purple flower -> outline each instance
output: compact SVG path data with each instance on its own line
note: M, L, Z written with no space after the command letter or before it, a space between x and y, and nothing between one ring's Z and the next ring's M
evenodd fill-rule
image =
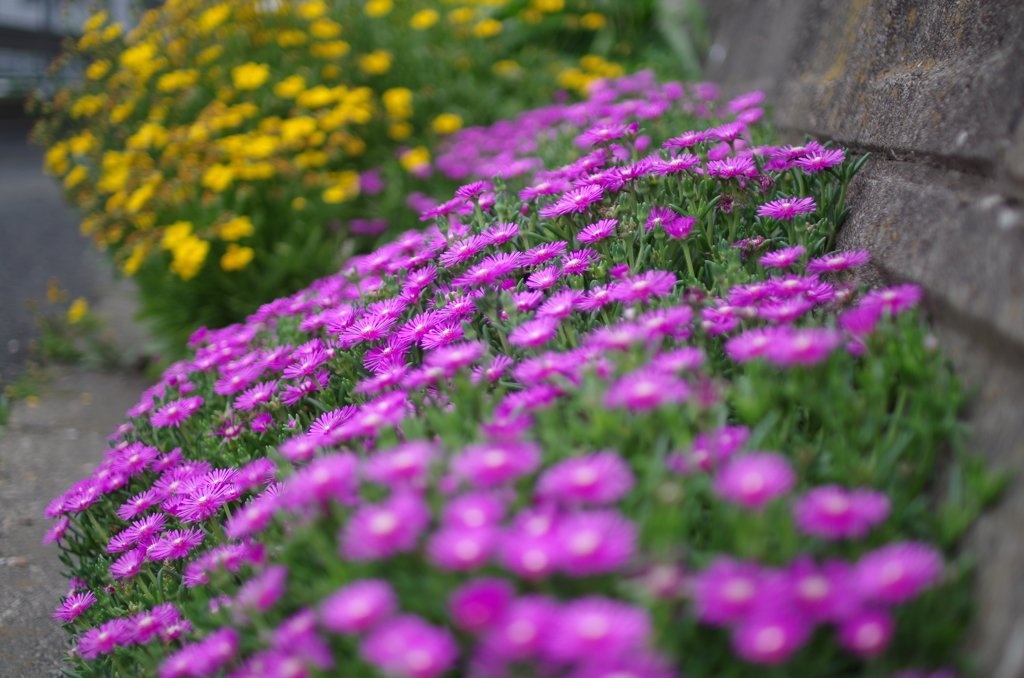
M184 557L193 549L201 544L205 535L199 528L191 528L187 530L173 530L165 532L157 542L150 549L150 559L155 561L164 560L176 560Z
M589 269L593 263L600 259L600 255L595 251L588 249L582 249L568 252L562 259L562 270L565 275L580 275Z
M62 620L63 622L70 623L93 605L97 600L92 591L87 591L83 593L75 593L67 597L55 610L52 616L53 620Z
M588 130L582 134L575 138L575 143L579 146L585 148L598 144L606 142L623 137L627 133L627 129L626 125L608 123L610 124L600 124Z
M885 604L899 604L917 596L921 591L935 583L941 574L943 566L941 555L930 545L916 542L901 542L887 545L863 556L857 564L855 574L858 589L866 599Z
M806 198L794 198L775 200L760 206L757 212L757 216L765 216L782 220L790 220L800 214L814 212L817 208L814 200L811 196Z
M102 654L107 654L114 651L115 647L127 644L131 637L131 627L127 619L113 619L98 627L85 632L78 640L78 650L84 659L93 659Z
M463 495L452 500L445 507L442 513L442 525L451 528L476 529L498 525L505 513L505 503L493 493L477 492Z
M539 579L553 572L558 563L558 554L559 546L555 539L556 524L551 514L544 512L534 512L520 515L517 519L514 527L507 531L501 543L500 561L505 568L526 579Z
M855 337L861 338L870 335L874 330L880 317L881 313L880 307L872 305L870 306L858 306L843 312L838 318L839 326Z
M609 388L605 398L605 406L612 408L627 408L635 411L655 409L666 404L683 402L690 395L690 388L685 381L664 372L647 368L641 368L621 378Z
M483 236L488 239L489 243L493 245L498 244L502 244L514 238L519 232L519 228L517 224L513 223L496 223L483 233Z
M179 610L173 604L165 603L145 612L140 613L131 618L132 630L132 642L138 644L147 644L167 626L176 623L181 617Z
M732 638L735 651L741 657L753 663L768 665L775 665L783 662L808 640L812 631L812 625L800 615L781 607L776 607L769 610L761 611L742 621L735 630Z
M648 301L652 296L664 297L670 294L677 280L676 275L668 271L648 270L638 275L626 278L620 282L614 284L612 291L613 300L624 302Z
M381 622L395 614L398 609L397 599L390 585L386 581L377 579L366 579L354 582L338 590L326 598L320 605L319 609L321 622L326 629L341 634L360 634L368 631Z
M513 600L507 605L502 614L484 636L481 645L483 655L501 661L521 661L536 657L541 653L543 646L556 619L558 607L554 601L540 595L530 595Z
M399 615L380 624L360 645L360 653L365 660L387 674L400 678L434 678L448 671L454 664L458 656L458 645L449 632L431 625L415 615Z
M707 133L702 131L689 131L677 137L671 138L662 145L666 147L687 148L706 141L707 139Z
M502 253L486 257L477 264L469 268L464 275L455 279L452 283L453 287L476 287L493 284L505 277L517 268L523 265L522 260L522 254L518 252Z
M738 561L725 557L720 557L715 559L709 567L695 576L692 583L694 600L698 619L705 623L720 626L735 623L745 618L754 608L758 602L761 585L761 576L756 564Z
M525 322L517 327L509 334L508 341L513 345L525 347L535 347L543 344L554 338L559 324L558 319L548 318L541 318Z
M656 159L651 166L651 171L656 174L661 175L668 175L692 169L700 163L699 158L692 154L684 153L680 155L671 157L666 160L660 159Z
M288 575L288 568L282 565L273 565L248 580L240 589L235 597L235 606L244 610L250 609L261 612L270 609L280 598L285 592Z
M833 272L853 267L863 266L870 261L870 254L865 250L857 250L832 253L823 257L811 260L807 266L807 270L812 273L820 273Z
M813 174L844 162L846 158L843 150L839 149L833 150L822 150L815 153L806 155L800 158L796 159L794 164L804 169L806 173Z
M536 444L529 442L516 442L508 441L473 445L467 447L453 458L451 462L452 471L458 476L465 479L474 487L489 488L513 481L536 470L540 462L540 450Z
M867 609L858 612L840 622L838 630L838 637L841 645L859 656L868 658L878 656L887 648L894 632L894 623L890 613L880 609Z
M358 484L357 471L359 463L357 457L350 453L336 453L316 458L307 466L298 471L286 482L284 490L281 495L281 502L285 507L294 508L316 504L326 507L331 500L346 504L354 503Z
M757 174L757 169L752 159L745 157L728 157L721 160L714 160L708 163L708 170L710 175L726 179L738 177L755 177Z
M469 581L453 591L448 600L448 608L455 623L464 631L475 634L479 634L493 627L499 620L514 598L515 590L508 581L497 578L480 578Z
M522 266L528 266L536 265L562 255L567 250L567 243L564 241L554 241L539 245L525 252L522 256Z
M481 567L490 559L498 541L497 531L489 527L470 529L459 527L448 527L435 532L427 542L427 551L430 561L444 571L464 571Z
M268 381L257 384L245 391L235 399L233 407L238 410L247 411L253 409L259 404L267 402L272 398L277 389L278 381Z
M396 488L403 487L421 487L425 484L432 462L437 456L437 450L431 445L423 441L413 441L404 445L377 453L366 460L363 471L368 480Z
M749 509L760 510L770 501L790 491L796 483L796 477L788 460L779 453L749 453L732 459L717 475L714 482L716 492L725 499Z
M764 254L759 260L759 264L764 267L781 269L789 267L798 261L800 257L806 253L806 248L801 244Z
M632 556L635 550L636 532L635 526L614 510L586 511L572 514L564 518L558 525L556 539L559 549L558 562L560 568L572 576L584 576L612 572L623 566Z
M861 600L852 577L852 569L846 562L835 560L828 561L819 568L809 556L796 558L788 569L787 574L791 601L803 615L816 622L836 621L846 618L861 606Z
M556 661L571 662L588 661L629 655L647 648L651 631L651 621L646 611L623 602L596 596L589 596L568 602L558 613L545 644L547 652Z
M918 286L909 284L871 291L861 299L860 306L876 309L894 315L913 307L920 301L922 294Z
M527 279L526 286L533 290L538 290L547 289L555 285L563 272L556 266L550 266L534 272Z
M863 538L873 526L884 520L889 515L890 503L886 494L865 489L858 489L851 491L836 485L828 485L815 488L809 491L794 505L793 514L797 525L803 533L828 539Z
M342 555L351 561L372 561L388 557L399 552L408 552L415 548L420 535L430 521L429 509L420 497L407 493L399 493L378 504L366 504L359 508L344 527L340 538Z
M614 451L604 451L585 456L569 458L555 464L542 474L537 484L537 493L541 498L558 500L570 504L604 505L613 503L621 499L633 488L635 481L632 471L627 463Z
M765 349L764 354L769 361L783 367L798 365L812 366L825 360L832 351L842 343L842 334L834 329L813 327L797 329L787 328L779 331Z
M587 226L577 234L577 239L580 243L587 244L603 240L614 233L618 223L615 219L605 219L591 224Z
M112 579L117 579L121 578L130 579L136 575L145 561L145 547L141 547L127 553L111 564L109 569Z
M203 405L204 401L202 397L196 396L194 397L182 398L168 403L162 407L150 418L150 422L153 426L158 428L170 426L178 427L186 419L194 413Z
M573 190L566 194L558 201L552 205L541 208L539 213L542 218L549 218L566 214L583 212L592 203L601 201L604 195L604 189L596 185L588 185Z

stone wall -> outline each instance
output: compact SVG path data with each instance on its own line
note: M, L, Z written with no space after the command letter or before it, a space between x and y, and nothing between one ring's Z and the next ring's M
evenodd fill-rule
M1003 500L974 527L967 546L979 554L979 618L970 643L979 661L979 675L1000 678L1024 678L1024 256L1024 57L1024 3L1020 0L705 0L714 42L707 67L708 77L722 84L729 94L758 88L767 92L777 126L792 140L807 135L874 156L849 191L852 213L839 238L840 247L870 249L875 263L869 275L876 283L915 282L926 290L926 304L941 340L964 380L976 393L969 417L975 433L974 445L997 465L1016 474Z

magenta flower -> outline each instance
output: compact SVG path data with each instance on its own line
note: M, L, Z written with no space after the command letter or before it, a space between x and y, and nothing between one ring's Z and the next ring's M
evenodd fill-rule
M846 159L844 151L840 149L823 150L810 154L805 155L795 160L794 164L800 167L809 174L813 174L842 163Z
M671 157L666 160L660 159L656 159L651 166L651 171L656 174L661 175L667 175L682 172L692 169L700 163L700 159L695 155L688 153L684 153L677 156Z
M233 407L238 410L247 411L253 409L258 405L269 401L277 391L278 381L262 382L250 388L245 391L235 399Z
M864 307L875 308L892 315L898 314L917 305L922 296L921 290L918 286L910 284L871 291L861 299L860 305Z
M533 290L540 290L547 289L555 285L563 273L557 266L550 266L532 273L527 279L526 286Z
M620 138L626 135L627 129L626 125L609 123L610 124L600 124L591 128L576 138L575 143L584 148L616 139Z
M367 479L395 488L404 487L421 487L425 484L432 462L437 456L437 450L431 445L423 441L413 441L398 447L376 453L364 462L363 471Z
M464 275L455 279L452 283L453 287L477 287L485 285L492 285L507 276L513 271L523 265L521 260L523 256L518 252L502 253L486 257L479 263L469 268Z
M536 470L540 463L540 450L536 443L505 441L469 446L452 458L451 465L452 471L458 476L467 480L471 485L482 488L489 488L513 481Z
M562 270L565 275L580 275L589 269L594 263L600 259L600 255L595 251L588 249L582 249L568 252L562 259Z
M358 483L357 471L359 463L357 457L350 453L336 453L316 458L307 466L299 470L287 480L280 500L282 505L291 508L295 508L317 504L326 508L331 500L344 504L352 504L355 500Z
M191 528L187 530L173 530L165 532L153 545L149 552L150 559L155 561L166 560L175 560L185 557L193 549L201 544L205 535L199 528Z
M651 622L647 611L623 602L596 596L590 596L570 601L559 611L545 643L547 652L555 661L574 662L626 656L646 649L651 631Z
M690 393L690 388L686 382L679 378L661 371L648 368L641 368L621 378L609 388L605 398L605 406L612 408L627 408L634 411L651 410L667 404L684 402Z
M825 360L831 352L842 343L843 338L841 333L832 328L808 328L780 330L765 349L764 354L769 361L783 367L797 365L812 366Z
M807 251L803 245L797 245L765 254L759 259L759 264L764 267L781 269L789 267L798 261Z
M900 604L916 596L924 589L934 584L941 574L943 566L941 555L930 545L916 542L901 542L887 545L863 556L857 564L855 574L858 589L866 599L885 604Z
M525 322L517 327L509 334L508 341L513 345L525 347L536 347L544 344L554 338L559 324L558 320L553 318L541 318Z
M466 239L454 242L439 257L438 262L446 268L450 267L463 262L473 257L485 248L489 243L487 239L483 236L471 236Z
M829 485L815 488L809 491L794 505L793 514L797 525L802 532L828 539L863 538L873 526L883 521L889 515L890 505L888 497L883 493L862 489L850 491L835 485Z
M723 159L710 161L708 164L708 170L710 175L726 179L738 177L753 177L757 176L757 169L752 159L745 157L728 157Z
M858 612L840 622L838 630L839 641L842 646L859 656L868 658L880 655L888 646L894 632L894 621L889 613L880 609L867 609Z
M733 457L727 465L717 473L714 483L716 492L726 500L739 504L747 509L760 510L770 501L790 491L795 485L796 477L788 460L780 454L762 452Z
M517 224L513 223L496 223L484 232L483 236L488 239L489 243L493 245L507 242L519 234L519 228Z
M880 306L870 305L872 306L858 306L843 312L838 319L839 325L851 335L858 338L863 338L873 333L881 314Z
M70 519L66 516L62 516L55 523L45 534L42 540L42 544L47 544L60 541L63 537L70 524Z
M445 507L442 513L442 525L452 528L475 529L497 525L505 515L505 503L497 495L490 493L478 492L463 495L451 500Z
M554 601L539 595L529 595L511 601L505 608L502 614L484 636L481 644L483 655L502 662L522 661L539 656L557 616L558 606Z
M515 590L508 581L497 578L478 578L470 581L456 589L449 597L448 608L454 622L464 631L475 634L479 634L493 627L499 620L514 598Z
M371 561L389 557L395 553L411 551L416 547L419 537L430 521L429 509L420 497L407 493L399 493L378 504L367 504L358 509L341 531L341 553L345 558L356 561Z
M113 619L98 627L85 632L78 640L78 651L84 659L93 659L102 654L110 654L117 646L127 644L131 637L131 628L127 619Z
M782 607L773 609L757 613L741 622L734 632L732 639L734 649L739 656L753 663L768 665L773 665L782 663L808 640L812 631L812 625L803 617Z
M687 148L706 141L708 136L706 132L702 131L689 131L677 137L671 138L662 145L666 147Z
M735 623L745 618L752 611L759 600L761 587L761 576L756 564L733 560L726 557L720 557L715 559L709 567L695 576L692 582L692 591L698 619L704 623L719 626Z
M636 530L633 524L616 511L604 510L575 513L567 516L558 525L556 536L559 552L557 557L559 568L572 576L584 576L613 572L626 564L635 551Z
M570 504L608 505L621 499L633 488L635 481L632 471L627 463L619 455L612 451L603 451L586 456L569 458L555 464L542 474L537 484L537 494L544 499L553 499Z
M79 616L93 605L97 600L92 591L87 591L83 593L75 593L68 596L55 610L52 616L53 620L60 620L66 623L72 622Z
M427 543L427 553L431 562L441 569L448 571L464 571L481 567L489 561L498 542L498 532L487 526L479 528L469 529L458 527L443 528L431 535Z
M865 250L857 250L832 253L823 257L811 260L807 266L807 270L812 273L823 273L832 272L865 265L870 261L870 254Z
M624 302L648 301L652 296L664 297L670 294L677 281L676 275L668 271L648 270L638 275L626 278L620 282L614 284L612 288L612 296L614 300Z
M126 502L117 510L116 515L121 519L126 521L136 517L161 501L154 490L150 489L136 495Z
M819 568L809 556L796 558L788 569L787 576L791 600L799 612L815 622L835 621L847 618L855 611L861 607L861 600L852 577L852 568L845 561L831 560Z
M204 404L204 398L197 396L192 397L182 398L168 403L160 408L150 419L150 423L155 427L160 428L170 426L179 427L182 422L197 411Z
M132 627L132 642L138 644L147 644L167 626L176 623L181 618L180 611L172 604L166 603L157 606L152 609L133 616L130 621Z
M783 220L792 220L796 215L814 212L817 208L814 200L811 196L806 198L794 198L775 200L760 206L757 211L757 215Z
M234 598L235 606L244 610L266 611L272 607L285 592L288 575L288 568L282 565L272 565L248 580L240 589Z
M588 185L573 190L566 194L562 198L552 205L546 206L540 209L539 213L542 218L549 218L572 213L578 213L584 211L591 204L601 201L604 195L604 189L596 185Z
M562 255L567 250L567 243L564 241L554 241L539 245L523 253L521 261L523 266L528 266L537 265Z
M614 233L618 223L615 219L606 219L591 224L587 226L577 234L577 239L580 243L587 244L600 241L605 239Z
M365 579L351 583L328 596L319 606L320 619L325 628L338 634L362 634L395 614L398 609L397 599L390 585L386 581L378 579Z
M400 615L382 623L360 644L360 653L365 660L386 674L400 678L434 678L448 671L454 664L458 656L458 645L449 632L431 625L415 615Z
M141 547L127 553L110 565L109 570L112 579L120 579L118 578L130 579L136 575L140 570L146 558L146 547Z

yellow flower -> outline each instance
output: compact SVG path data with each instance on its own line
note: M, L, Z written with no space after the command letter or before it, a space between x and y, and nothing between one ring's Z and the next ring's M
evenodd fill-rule
M293 29L280 32L276 40L279 46L286 48L298 46L304 44L308 41L308 37L302 30Z
M200 65L204 65L214 61L222 55L223 51L223 46L219 44L215 44L200 51L196 56L196 62Z
M100 60L90 64L90 66L86 68L85 73L88 78L94 80L102 79L109 71L111 67L111 62L107 60Z
M84 218L80 224L80 233L82 236L86 236L93 232L99 224L99 216L91 216L91 217Z
M591 12L582 16L580 20L580 24L584 29L597 31L603 28L607 25L607 20L605 16L599 13Z
M304 209L307 204L307 200L302 196L294 198L291 202L291 207L293 210L300 211Z
M67 299L67 290L62 290L59 285L59 281L55 276L48 279L47 290L47 299L50 304L55 304Z
M357 172L353 171L343 171L337 175L337 179L335 184L323 192L322 198L325 203L339 203L357 197L360 191L359 180L359 176Z
M343 29L342 25L328 18L320 18L310 24L309 31L311 35L319 39L332 39L337 37L341 34Z
M122 265L122 270L126 275L131 276L135 274L141 266L149 250L150 246L148 242L143 242L134 246L130 256L126 259Z
M172 252L173 260L170 266L170 271L177 273L184 280L188 280L195 276L202 267L209 250L210 243L190 235L177 245Z
M221 225L218 230L218 235L222 240L233 241L253 235L254 231L254 227L249 216L243 215L235 218Z
M258 88L266 82L270 75L270 69L268 64L257 64L253 62L249 62L243 65L237 66L232 69L232 77L235 88L241 90L249 90Z
M503 26L501 22L494 19L488 18L476 24L473 28L473 33L476 37L483 38L492 37L502 32Z
M387 72L390 68L392 63L393 57L392 53L386 50L376 50L359 58L359 63L361 68L367 73L373 75L379 75Z
M118 124L124 121L134 110L134 102L129 101L119 104L112 109L109 118L110 122L114 124Z
M253 248L247 247L241 247L236 244L232 243L227 246L227 251L222 257L220 261L221 268L226 271L242 270L251 262L254 257L255 252Z
M355 157L362 155L367 150L367 145L365 141L354 137L346 141L344 148L345 152L349 155Z
M135 226L141 231L149 230L155 224L156 216L154 212L146 212L138 214L135 218Z
M64 177L63 184L66 189L72 188L88 177L88 172L87 168L81 165L77 165Z
M313 109L327 106L334 103L335 97L332 90L322 85L319 85L299 94L295 102L300 106Z
M199 18L198 25L200 32L205 33L209 33L226 20L230 13L231 9L230 5L225 3L207 9Z
M326 80L333 80L337 78L342 74L342 69L337 65L332 63L330 64L326 64L321 70L321 76Z
M406 171L413 172L418 170L429 164L431 160L431 156L429 150L424 146L420 146L406 151L400 156L400 164Z
M468 23L474 19L476 15L476 10L470 7L462 7L451 11L448 15L449 21L456 24L463 24Z
M84 95L71 107L71 116L75 118L91 116L97 112L105 105L107 98L105 94L97 95Z
M108 13L105 11L100 11L92 16L83 23L82 30L86 33L98 30L108 19Z
M114 23L107 27L102 33L102 38L103 42L110 42L118 38L122 33L123 29L120 23Z
M367 16L374 17L378 17L386 15L391 12L393 8L393 4L392 0L367 0L364 11Z
M463 122L462 118L455 114L449 113L445 113L438 116L433 120L432 125L433 130L440 134L451 134L461 129Z
M190 236L192 231L192 223L187 221L178 221L165 229L163 237L160 244L163 249L172 250L176 248Z
M388 136L393 139L399 141L406 139L412 134L413 130L412 125L403 121L390 124L387 129Z
M246 141L240 150L240 154L247 158L254 159L261 159L269 157L276 151L277 141L275 137L268 135L260 135Z
M125 206L126 211L133 213L139 212L151 198L156 189L156 184L148 183L143 185L134 191L129 198Z
M502 77L508 77L518 73L521 70L519 64L513 60L501 60L493 64L492 69L495 74Z
M68 148L68 144L62 141L55 144L46 151L44 165L47 172L56 175L65 173L70 165L67 158Z
M88 311L88 301L83 297L78 297L71 305L67 313L67 321L71 324L75 324L81 321Z
M274 90L275 95L284 98L294 98L306 88L306 80L301 75L292 75L276 84Z
M202 185L216 192L224 191L234 179L234 171L231 167L220 164L214 164L207 168L202 177Z
M69 139L68 142L68 147L73 154L80 155L84 155L98 146L98 142L91 132L87 130L86 131Z
M310 52L311 56L321 59L337 59L347 54L350 50L350 44L342 40L335 40L326 42L313 44L310 48Z
M157 54L157 47L152 43L146 41L125 50L119 57L119 61L122 66L134 71L139 72L145 69L152 61Z
M307 116L298 116L281 122L281 134L282 140L286 143L292 143L306 138L312 134L316 129L317 125L314 118Z
M381 99L389 115L395 118L407 118L412 116L412 108L411 104L413 97L412 91L407 88L401 87L388 89L382 94Z
M199 77L199 72L194 69L184 69L170 72L161 76L157 81L157 89L162 92L169 93L190 87L198 81Z
M531 7L536 10L541 12L550 13L559 12L563 10L565 5L564 0L531 0Z
M319 17L326 13L328 9L326 3L321 0L311 0L301 4L297 11L300 17L309 20Z
M425 30L433 26L439 21L440 15L435 9L424 9L413 15L410 20L410 26L415 30Z

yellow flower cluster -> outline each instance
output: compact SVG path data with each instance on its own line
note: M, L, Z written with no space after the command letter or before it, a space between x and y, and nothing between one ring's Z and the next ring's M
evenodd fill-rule
M81 230L110 252L124 273L134 275L149 261L160 262L183 281L193 279L209 264L231 273L273 260L254 250L255 243L310 240L294 230L320 228L361 195L360 173L388 162L415 177L426 176L432 158L428 142L462 129L465 115L484 99L452 99L435 75L446 72L453 78L478 66L511 84L531 75L549 79L542 89L557 85L582 91L594 78L611 76L621 69L596 57L562 73L523 68L494 38L507 30L496 11L508 0L299 0L274 4L259 0L168 0L160 9L148 11L128 34L102 11L86 21L77 50L86 63L84 82L74 91L59 92L36 134L47 144L45 165L84 212ZM552 13L564 10L564 0L529 0L526 12ZM283 215L302 211L303 219L295 222ZM583 18L583 23L596 29L598 20Z

